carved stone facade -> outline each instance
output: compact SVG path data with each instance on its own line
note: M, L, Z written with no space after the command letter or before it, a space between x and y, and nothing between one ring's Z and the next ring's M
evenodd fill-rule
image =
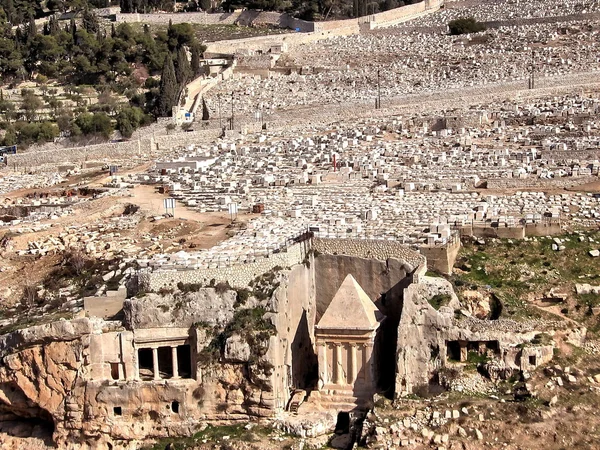
M347 275L315 329L315 334L319 368L318 396L323 404L331 403L331 406L364 406L370 403L375 392L377 375L375 369L376 354L375 347L377 332L384 317L352 275Z

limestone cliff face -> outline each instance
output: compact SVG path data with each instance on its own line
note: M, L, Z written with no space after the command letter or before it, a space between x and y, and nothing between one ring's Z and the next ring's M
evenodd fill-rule
M405 290L403 309L398 331L396 387L396 395L400 396L413 392L416 387L428 384L432 372L440 366L440 349L445 347L444 339L452 326L452 318L453 310L449 308L443 308L438 312L426 300L431 297L430 287L425 284L413 284Z
M64 417L64 400L70 394L74 387L78 372L81 366L81 344L78 340L74 342L53 342L42 346L38 345L7 356L3 360L3 365L0 369L1 395L2 406L8 408L11 412L33 417L46 415L47 418Z
M125 320L125 326L130 329L136 329L166 327L189 327L198 322L204 322L214 325L223 325L230 321L234 313L234 305L236 301L236 291L229 290L219 293L213 288L200 288L196 292L180 293L182 292L161 294L151 293L139 298L126 299L124 306Z
M54 440L67 448L65 439L70 426L81 426L81 415L73 414L72 405L83 405L83 390L79 388L85 359L87 334L93 331L96 324L86 318L71 321L62 321L18 331L0 337L1 358L0 371L0 409L5 420L11 416L15 419L36 419L44 422L49 430L54 430ZM15 346L11 351L9 342Z
M472 317L459 321L454 321L454 311L462 307L456 296L450 283L444 279L420 276L419 283L410 285L404 292L404 301L401 319L399 323L396 360L397 365L395 391L396 397L414 393L416 388L429 384L435 376L438 370L446 365L449 350L447 342L456 342L471 343L476 346L480 343L491 343L496 350L496 357L502 367L518 369L523 366L521 354L529 352L536 354L538 361L547 361L552 348L542 347L525 351L517 347L518 344L531 341L538 332L535 323L521 323L506 319L492 320L482 320ZM429 303L437 295L447 296L449 302L437 310Z

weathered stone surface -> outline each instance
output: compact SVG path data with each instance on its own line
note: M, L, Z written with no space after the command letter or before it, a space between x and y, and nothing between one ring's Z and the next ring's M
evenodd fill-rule
M126 300L123 307L126 326L131 329L166 327L188 327L197 322L204 322L214 325L218 324L223 325L230 321L233 316L236 297L236 292L231 290L219 293L213 288L201 288L196 292L169 294L162 295L158 294L148 294L141 298L134 298Z
M250 358L251 352L250 347L248 343L245 339L238 335L235 335L229 338L228 338L225 344L225 359L231 362L247 362Z

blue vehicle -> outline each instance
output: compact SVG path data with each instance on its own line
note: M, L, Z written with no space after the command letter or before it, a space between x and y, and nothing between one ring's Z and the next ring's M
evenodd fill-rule
M17 146L15 145L11 146L0 147L0 155L12 154L16 154L17 152Z

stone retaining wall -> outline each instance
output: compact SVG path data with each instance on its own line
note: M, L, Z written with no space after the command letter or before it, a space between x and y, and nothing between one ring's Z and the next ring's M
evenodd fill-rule
M419 266L426 263L425 257L409 247L395 241L386 240L350 239L337 239L315 238L312 241L312 247L315 252L333 255L341 255L354 256L363 258L376 259L384 261L390 258L397 259L406 263L411 266L413 270Z
M493 21L487 21L481 22L489 29L493 29L503 27L512 27L529 26L538 24L579 22L589 20L596 20L600 19L600 12L595 12L593 13L582 13L557 16L553 16L529 18L522 18ZM432 33L436 34L443 33L447 33L448 29L447 25L441 25L437 26L407 26L404 30L422 33Z
M600 159L600 149L589 149L585 150L577 150L555 151L542 151L541 155L543 159L550 160L558 161L567 160L589 160Z
M345 255L384 261L390 258L396 259L405 263L413 270L427 264L424 256L407 246L394 241L384 240L338 239L329 239L313 238L310 243L299 243L288 247L287 252L276 253L254 262L214 268L192 269L158 269L139 272L139 285L146 290L155 292L163 288L173 288L179 283L209 285L213 279L215 283L228 282L232 288L245 288L257 277L272 270L276 265L285 268L302 263L305 259L310 248L319 253L333 255Z
M170 21L175 24L188 23L206 25L231 25L236 24L244 26L270 26L282 28L288 28L304 32L310 32L314 31L314 23L295 18L286 13L262 11L245 10L231 13L215 13L211 14L203 12L177 13L156 13L152 14L130 13L120 13L116 14L116 22L123 23L135 23L158 24L166 25Z
M426 1L421 2L397 8L384 12L365 17L337 21L311 22L302 23L298 26L298 19L289 22L290 28L308 32L284 34L214 42L208 44L206 52L210 54L229 54L249 50L259 50L266 51L272 46L286 44L290 46L299 45L338 36L346 36L359 33L362 27L370 24L369 29L390 26L412 19L424 14L436 11L443 2L440 0Z
M487 189L505 189L509 188L516 189L533 189L537 188L541 189L548 188L569 188L575 186L600 180L597 176L592 176L590 177L568 177L548 179L536 178L501 178L489 179L487 182Z
M371 23L373 28L395 25L425 11L438 9L442 2L438 0L425 0L418 3L404 6L387 11L363 17L344 20L315 22L310 22L295 18L286 13L247 10L230 13L221 13L211 14L203 12L189 13L158 13L152 14L130 13L116 13L116 22L125 23L167 24L171 22L175 24L182 23L187 23L207 25L228 25L236 24L244 26L270 26L295 30L303 33L322 32L329 32L337 30L345 30L344 33L358 33L362 25Z
M199 284L208 286L213 279L215 283L228 282L232 288L247 288L249 283L261 275L270 271L277 266L285 268L301 263L306 256L305 246L299 243L289 247L286 252L277 253L251 263L232 265L227 267L186 270L157 270L139 273L139 285L146 290L155 292L163 288L175 288L179 282L186 284Z
M149 146L142 149L141 142L136 140L125 142L100 144L81 147L40 151L33 151L9 156L7 163L10 169L23 170L47 164L57 165L66 163L81 164L87 161L113 161L119 159L126 159L141 155L149 150Z
M14 170L30 170L30 169L55 171L58 165L73 164L79 166L87 162L95 162L116 163L122 161L130 161L139 158L140 163L174 148L209 142L217 138L221 131L217 128L212 129L158 136L145 136L139 139L122 142L106 143L94 145L69 148L56 148L51 150L31 151L8 156L7 167Z

